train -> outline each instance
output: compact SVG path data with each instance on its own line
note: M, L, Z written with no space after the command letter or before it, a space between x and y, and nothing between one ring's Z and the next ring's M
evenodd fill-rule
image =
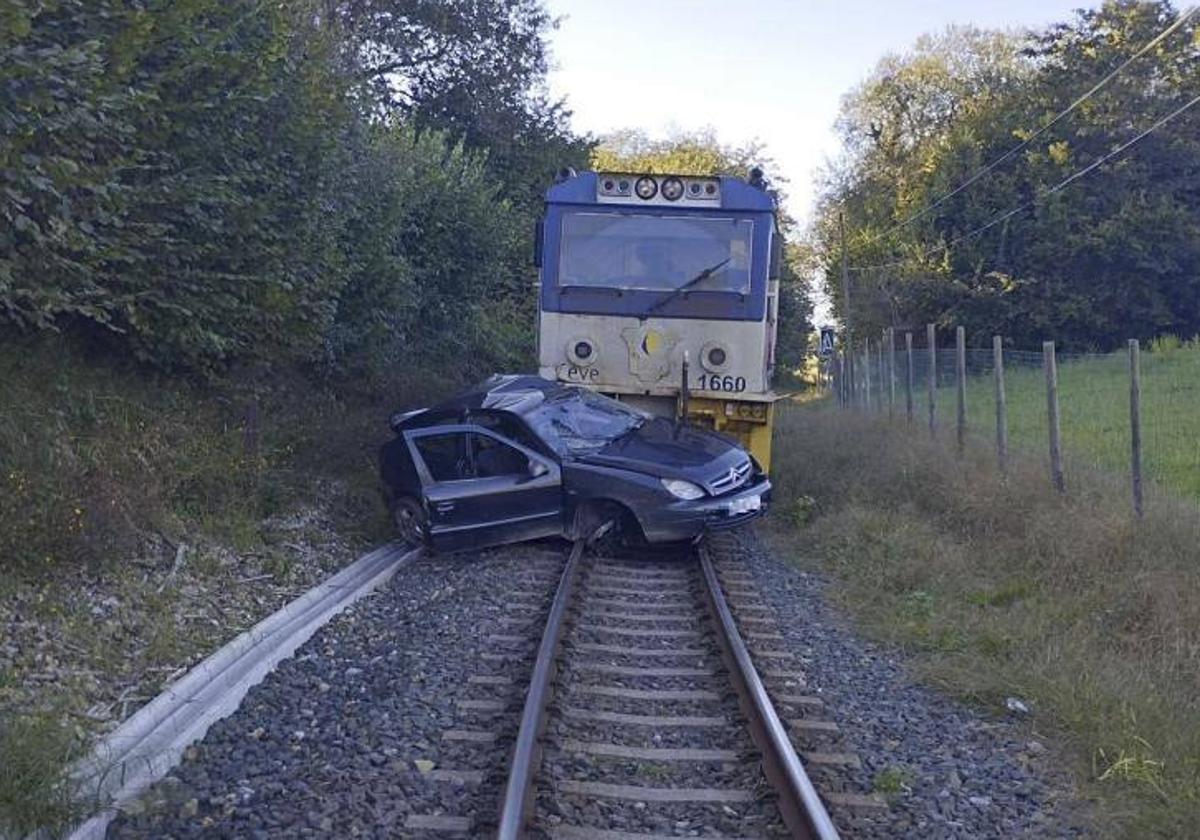
M776 396L771 387L778 327L780 269L783 238L778 226L777 202L757 167L746 178L563 170L548 190L537 232L539 373L544 378L588 387L657 416L672 417L734 437L749 451L764 471L769 471Z

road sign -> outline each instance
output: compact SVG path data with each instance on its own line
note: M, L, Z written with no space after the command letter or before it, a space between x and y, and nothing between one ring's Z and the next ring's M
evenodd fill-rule
M836 335L833 327L822 327L820 331L819 356L825 357L833 355L835 351L835 339Z

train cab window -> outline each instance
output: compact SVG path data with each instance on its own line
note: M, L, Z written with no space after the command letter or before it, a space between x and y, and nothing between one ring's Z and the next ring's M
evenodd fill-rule
M475 473L477 477L482 478L509 476L523 476L528 474L529 460L527 456L512 446L485 435L473 435Z
M745 294L749 292L753 228L751 220L733 218L577 212L565 215L562 224L559 284L564 287L618 287L636 290L667 291L684 288L688 290Z
M474 477L470 464L467 435L463 433L449 433L441 435L433 435L423 436L415 439L415 447L434 481L438 482L462 480Z

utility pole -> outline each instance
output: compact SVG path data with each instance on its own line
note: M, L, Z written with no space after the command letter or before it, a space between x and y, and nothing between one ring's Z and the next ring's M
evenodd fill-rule
M839 211L839 221L841 245L841 265L843 296L845 346L852 349L853 344L850 309L850 279L849 275L844 211ZM847 355L847 377L852 393L854 388L855 378L853 359L853 351Z

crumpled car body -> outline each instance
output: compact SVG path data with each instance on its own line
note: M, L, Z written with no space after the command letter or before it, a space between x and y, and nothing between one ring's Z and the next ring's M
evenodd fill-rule
M724 436L646 414L594 392L532 376L496 376L451 399L427 409L392 416L394 439L380 449L380 466L386 497L403 537L446 552L551 536L582 537L608 522L617 523L628 538L655 543L695 540L707 531L736 527L767 512L772 485L753 458L736 442Z

